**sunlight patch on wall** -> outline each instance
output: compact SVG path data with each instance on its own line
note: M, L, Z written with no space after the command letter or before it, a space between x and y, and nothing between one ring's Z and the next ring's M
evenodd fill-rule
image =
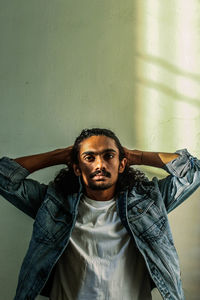
M176 30L177 42L175 46L175 53L177 64L185 71L191 72L183 76L177 76L176 79L175 86L176 90L186 97L188 97L188 101L176 101L175 105L175 109L177 112L177 118L178 118L176 135L181 144L183 144L185 140L193 152L197 145L197 128L199 125L199 118L200 93L199 82L200 82L197 78L189 76L191 74L195 75L197 70L196 67L199 60L199 53L197 52L199 39L197 39L197 33L198 29L197 25L196 10L197 10L196 1L186 1L178 0L176 2L177 10L181 13L177 13L177 17L176 19L177 23Z
M160 40L158 23L159 15L159 5L160 5L159 1L147 1L146 4L146 13L147 11L146 18L146 29L144 45L145 49L145 52L155 54L153 55L159 54L159 40Z
M141 144L148 148L153 150L166 148L169 152L177 148L189 147L192 152L200 146L197 138L200 125L200 82L199 42L200 42L198 25L199 19L197 12L198 2L195 0L188 2L187 0L169 1L165 7L162 2L155 0L145 2L141 2L138 7L139 13L138 44L136 56L137 60L137 68L136 81L138 84L138 93L140 96L140 111L144 112L141 123L142 133Z
M194 71L195 73L197 59L196 44L197 40L196 36L198 28L197 27L196 19L197 1L195 0L188 1L186 0L176 0L176 8L177 12L176 17L176 26L175 31L176 29L177 42L175 47L176 57L177 64L181 66L182 69L187 70ZM199 52L198 55L199 57Z

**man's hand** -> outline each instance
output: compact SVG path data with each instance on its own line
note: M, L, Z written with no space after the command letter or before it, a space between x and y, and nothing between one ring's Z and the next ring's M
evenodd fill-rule
M73 146L70 146L64 149L65 151L65 164L70 165L72 164L72 152Z
M125 151L125 155L127 159L127 165L141 165L142 161L142 153L144 152L137 150L131 150L127 148L123 147L124 151Z

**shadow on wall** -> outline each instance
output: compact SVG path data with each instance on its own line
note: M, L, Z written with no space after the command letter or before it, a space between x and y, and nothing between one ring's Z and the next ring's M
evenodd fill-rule
M156 81L145 78L144 77L136 76L135 80L139 83L140 83L147 86L148 87L155 89L170 96L169 100L173 101L175 99L182 102L187 102L193 105L200 106L200 98L194 98L179 92L172 88L160 82L156 82ZM183 70L158 57L155 57L151 55L139 53L136 53L136 57L137 57L148 63L151 63L157 65L157 66L173 73L174 75L184 77L190 80L196 81L198 84L200 81L200 75Z
M146 54L138 53L136 53L136 56L142 59L158 65L177 75L185 76L186 77L196 81L200 82L200 74L197 74L186 71L181 69L176 66L173 65L161 58Z

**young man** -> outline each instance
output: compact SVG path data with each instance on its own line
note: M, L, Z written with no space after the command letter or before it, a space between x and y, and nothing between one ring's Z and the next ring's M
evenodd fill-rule
M83 130L73 146L46 153L19 158L13 160L5 157L0 160L0 189L1 195L27 214L35 219L32 236L29 247L21 268L15 300L34 300L38 294L49 296L51 300L126 299L151 300L151 288L156 285L165 300L184 299L181 283L179 264L168 221L167 214L181 203L199 186L200 170L200 162L184 149L173 153L163 153L145 152L123 148L115 134L109 130L105 129L94 128ZM67 164L67 168L61 170L52 183L45 185L26 178L29 174L37 170L57 164ZM143 173L129 166L142 164L166 169L170 175L159 181L156 177L150 182Z

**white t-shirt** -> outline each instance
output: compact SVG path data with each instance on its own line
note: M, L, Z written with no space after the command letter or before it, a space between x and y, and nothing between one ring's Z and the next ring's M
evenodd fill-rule
M80 202L77 220L68 245L58 262L50 298L52 300L149 300L151 299L151 292L149 275L143 258L121 222L116 210L116 203L115 199L107 201L97 201L84 197Z

